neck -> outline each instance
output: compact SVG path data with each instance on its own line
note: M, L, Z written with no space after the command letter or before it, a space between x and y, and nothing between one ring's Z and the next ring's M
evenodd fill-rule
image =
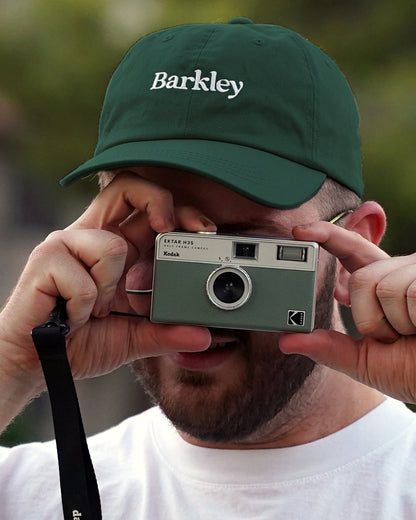
M342 373L318 364L301 389L292 399L286 408L260 429L249 436L238 441L227 443L211 443L197 439L183 432L179 432L186 441L197 446L221 449L261 449L289 447L308 443L330 435L348 426L368 413L384 401L386 397L381 393L354 380ZM345 332L337 309L334 314L335 331Z
M181 431L181 436L189 443L203 447L221 449L260 449L289 447L309 443L329 435L346 427L362 417L379 405L385 400L385 396L379 392L355 381L345 375L328 368L319 365L310 377L303 390L291 400L287 408L260 429L249 436L236 442L224 443L212 443L199 440ZM317 378L321 381L315 387ZM315 389L310 393L312 385Z

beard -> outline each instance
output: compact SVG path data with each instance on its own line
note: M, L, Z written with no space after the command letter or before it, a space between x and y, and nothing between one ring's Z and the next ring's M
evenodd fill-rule
M316 368L316 363L304 356L296 354L284 355L278 347L279 333L233 330L232 334L235 339L232 347L238 349L238 370L220 378L216 373L188 370L177 366L169 375L167 384L166 370L162 370L163 362L161 358L140 359L133 363L133 369L142 385L154 404L158 405L177 429L203 442L218 443L230 443L250 439L257 433L265 431L270 424L282 426L299 413L299 408L307 406L308 390L306 383ZM331 328L334 301L335 260L328 265L321 289L317 297L315 317L315 328L324 329Z

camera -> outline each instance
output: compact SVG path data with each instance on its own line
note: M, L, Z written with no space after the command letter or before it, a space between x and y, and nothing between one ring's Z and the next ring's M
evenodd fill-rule
M252 236L232 236L210 233L169 232L158 234L155 244L152 302L150 319L154 322L176 324L191 324L222 328L275 331L307 332L313 330L315 309L315 291L319 248L318 243L276 238Z

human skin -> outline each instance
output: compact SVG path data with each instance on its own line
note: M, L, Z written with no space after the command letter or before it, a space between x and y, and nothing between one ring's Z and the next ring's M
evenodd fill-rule
M278 349L281 333L257 332L242 333L238 331L213 329L210 351L200 354L175 354L138 360L134 365L143 383L150 388L154 398L188 441L203 446L250 448L286 446L307 442L326 435L350 423L378 404L383 398L379 393L361 385L339 373L321 366L309 376L310 366L292 356L286 356ZM193 204L218 225L218 232L268 235L291 238L293 226L315 222L321 218L318 200L312 200L298 208L288 211L267 208L251 201L212 181L183 174L171 176L160 170L147 171L135 170L140 174L168 188L179 205ZM320 256L317 294L321 293L332 258L323 251ZM325 305L330 315L328 320L339 331L344 331L337 308L331 303L318 302L318 316L320 306ZM143 266L136 278L129 280L132 287L149 287L150 277ZM332 301L333 295L331 290L322 296ZM137 312L147 312L144 307L136 307ZM140 305L140 301L132 301L132 306ZM264 421L255 415L264 413ZM252 400L246 393L257 394ZM221 349L217 352L211 350L219 345Z
M317 331L308 335L279 335L279 347L282 352L305 354L321 364L319 371L308 383L309 406L268 423L267 427L234 445L230 443L223 447L266 447L292 445L322 437L356 420L384 399L382 392L413 403L415 399L416 377L415 345L414 256L391 259L377 245L384 231L384 213L376 203L366 203L344 219L343 228L322 222L314 199L293 210L276 210L259 205L210 180L187 173L155 168L137 168L119 173L78 220L65 230L54 233L35 249L14 291L0 316L0 372L1 426L5 425L26 403L44 388L41 371L30 338L30 329L46 320L58 294L66 298L71 332L68 338L68 354L75 377L90 377L111 371L123 364L149 357L157 360L167 384L172 384L170 365L175 352L197 352L224 340L215 330L213 337L207 328L153 324L147 320L127 319L109 316L109 309L143 311L143 303L137 297L124 295L124 287L128 271L130 284L136 277L145 283L149 279L153 242L156 233L180 228L189 231L214 231L217 226L237 230L241 215L255 221L257 227L241 230L247 233L270 233L321 242L324 252L321 256L318 286L322 285L323 276L331 254L338 258L334 294L337 301L350 305L364 339L354 340L345 335L335 305L331 331ZM233 363L232 357L214 368L218 384L213 391L220 393L225 383L225 366ZM183 433L188 441L200 444L198 439ZM237 359L233 368L238 373Z

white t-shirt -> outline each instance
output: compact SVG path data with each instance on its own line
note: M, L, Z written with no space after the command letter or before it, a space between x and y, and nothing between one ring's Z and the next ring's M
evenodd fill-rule
M91 438L89 445L99 484L104 520L228 520L241 519L264 520L274 519L295 520L403 520L416 519L416 417L404 405L388 398L373 411L344 429L317 441L291 448L242 451L199 448L184 441L157 408L126 420L122 424ZM22 445L12 449L0 448L0 520L53 520L62 518L55 442Z

